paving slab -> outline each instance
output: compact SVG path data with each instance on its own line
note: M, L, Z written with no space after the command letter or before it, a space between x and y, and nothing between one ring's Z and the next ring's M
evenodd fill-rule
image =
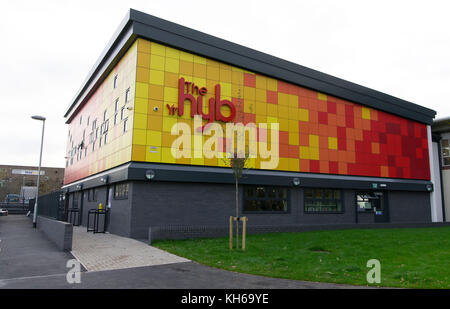
M99 271L119 269L169 264L174 263L189 262L189 260L172 254L137 240L107 233L97 233L87 232L85 227L74 227L73 234L72 253L88 271Z

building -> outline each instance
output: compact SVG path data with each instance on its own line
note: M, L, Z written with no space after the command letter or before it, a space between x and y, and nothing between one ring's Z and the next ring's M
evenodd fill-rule
M38 167L34 166L1 165L0 166L0 200L4 201L6 194L16 194L25 200L27 200L26 192L37 186ZM41 174L39 191L40 195L59 190L63 184L64 174L64 168L46 167L41 167ZM25 191L21 188L27 189Z
M250 128L245 135L246 146L256 142L256 156L248 160L249 169L240 181L239 192L242 214L248 217L248 226L261 226L275 230L292 225L425 222L440 221L430 169L431 126L436 111L379 92L134 10L130 10L66 111L65 116L69 128L64 188L69 196L69 206L82 212L81 223L86 225L88 209L98 208L100 202L109 207L108 230L113 233L136 238L147 238L149 228L167 230L196 228L211 229L225 227L235 208L234 179L226 161L216 156L226 154L232 140L229 135L212 137L219 131L227 132L227 125L234 123L253 124L257 135Z
M436 179L435 183L441 193L440 200L436 201L439 206L440 204L442 209L441 214L443 221L450 221L450 149L449 145L450 135L450 118L444 118L440 119L436 119L432 126L432 151L434 158L433 160L434 164L431 168L435 170Z

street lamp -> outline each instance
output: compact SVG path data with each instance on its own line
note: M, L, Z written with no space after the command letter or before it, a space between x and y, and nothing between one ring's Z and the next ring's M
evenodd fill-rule
M43 141L44 135L45 122L46 118L44 117L35 115L35 116L30 117L33 119L42 121L43 124L42 129L41 144L40 151L40 155L38 171L37 182L37 193L35 201L33 217L33 227L36 228L37 215L38 207L39 187L40 175L41 164L42 158Z

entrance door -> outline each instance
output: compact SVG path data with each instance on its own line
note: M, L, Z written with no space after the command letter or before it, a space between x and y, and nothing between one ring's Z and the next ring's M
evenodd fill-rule
M364 222L368 223L373 222L378 223L385 222L389 222L389 215L388 206L386 198L386 193L378 191L365 191L363 192L357 192L356 199L356 203L358 219L358 222Z
M376 223L381 222L389 222L389 218L388 205L385 197L386 195L385 193L381 192L374 192L375 196L379 197L373 201L375 201L375 205L374 211L375 215L374 220Z

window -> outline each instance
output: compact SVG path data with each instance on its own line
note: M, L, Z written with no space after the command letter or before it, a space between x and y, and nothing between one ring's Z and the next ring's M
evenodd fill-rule
M127 199L128 197L128 183L121 183L119 184L115 184L114 189L114 199Z
M106 132L104 135L104 145L108 144L107 143L107 138L108 134Z
M305 213L338 213L343 212L342 191L337 189L305 189L304 204L304 209Z
M130 95L130 89L129 87L126 91L125 96L125 105L128 101L129 103Z
M441 142L441 153L443 162L442 163L443 166L450 166L450 153L449 140L447 139L442 139Z
M125 112L125 107L122 107L121 112L121 120L125 119L124 118Z
M104 133L108 132L109 126L109 120L106 120L104 124L104 132L103 130Z
M118 124L117 123L118 113L118 108L119 100L118 97L115 101L114 114L114 125Z
M78 207L78 202L79 196L78 192L75 192L73 195L73 200L72 207L73 209L77 209Z
M246 186L244 189L244 212L279 212L286 213L288 210L288 189L283 187L259 186Z
M383 193L379 192L357 192L356 197L357 208L359 212L373 212L376 208L380 210L381 208L382 210L382 205L384 204Z
M82 115L80 115L80 119L79 122L81 126L82 123Z
M128 119L129 118L124 119L123 125L124 123L123 131L126 132L127 131L127 127Z
M97 196L98 190L97 190L94 188L88 190L88 201L97 201Z
M90 116L88 116L87 121L87 126L89 126L90 122Z
M118 75L115 75L114 77L113 84L113 88L116 89L117 87L117 83Z

